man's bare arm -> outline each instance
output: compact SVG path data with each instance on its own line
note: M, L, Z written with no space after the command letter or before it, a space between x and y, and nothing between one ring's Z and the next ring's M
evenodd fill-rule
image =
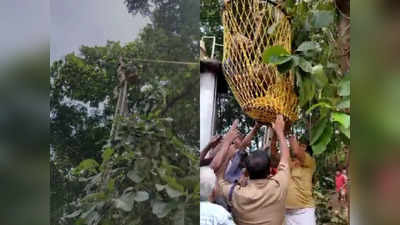
M215 135L217 136L213 136L210 141L204 148L201 152L200 155L200 162L204 161L205 159L205 157L210 150L216 146L221 139L221 136L219 135Z
M278 115L275 122L273 123L272 124L273 129L275 130L275 135L276 133L279 142L281 153L280 162L283 163L288 164L289 162L290 153L289 152L289 148L287 144L287 141L285 137L284 132L285 123L282 115Z
M250 147L251 141L258 131L261 126L261 124L256 121L255 126L253 128L246 136L243 140L241 144L239 149L243 150L244 149L248 147L249 145Z
M298 141L294 135L290 137L289 140L290 145L293 151L294 156L300 161L301 165L305 164L304 163L305 156L305 152L304 149L300 148L299 142Z
M223 162L225 157L226 157L229 150L231 143L232 145L233 140L239 136L239 133L237 129L236 128L238 124L238 120L235 120L232 126L228 132L224 137L222 141L222 145L220 150L214 158L210 165L210 166L215 172L218 177L217 172L217 171L220 172L220 168Z

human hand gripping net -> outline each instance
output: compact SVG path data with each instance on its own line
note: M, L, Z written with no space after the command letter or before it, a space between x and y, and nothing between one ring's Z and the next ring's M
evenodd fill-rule
M223 69L225 77L236 99L244 112L252 118L264 124L274 122L277 114L282 114L287 122L291 123L297 120L298 116L297 107L298 101L297 96L294 91L294 76L292 72L285 74L280 74L275 66L268 65L263 63L262 56L264 50L270 47L278 45L283 46L289 53L291 50L291 29L290 22L282 11L278 8L265 1L255 0L231 0L226 3L223 12L224 40Z

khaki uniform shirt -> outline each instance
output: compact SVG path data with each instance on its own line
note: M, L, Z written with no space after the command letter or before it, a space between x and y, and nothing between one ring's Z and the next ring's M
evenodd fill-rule
M314 208L315 206L314 200L312 196L312 178L316 168L316 163L314 158L307 153L305 153L305 157L303 166L295 166L291 167L291 176L289 181L289 185L287 198L286 203L286 208L289 209Z
M276 175L266 179L250 180L246 187L235 186L232 196L232 210L235 220L238 225L281 225L283 224L285 209L285 203L289 179L289 166L284 163L280 163L278 167L278 171ZM222 179L219 179L219 184L226 199L229 199L229 194L232 184Z

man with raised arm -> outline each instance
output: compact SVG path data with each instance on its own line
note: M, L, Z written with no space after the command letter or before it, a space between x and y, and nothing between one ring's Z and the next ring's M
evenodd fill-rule
M292 159L290 163L291 175L289 182L288 194L286 204L287 211L285 217L286 225L316 225L315 208L315 204L312 195L312 178L316 168L316 164L315 160L312 156L312 150L310 145L306 142L300 143L293 135L289 140L293 155Z
M282 225L284 220L285 208L285 204L289 179L289 150L284 133L285 124L283 118L280 114L272 125L280 143L281 156L277 174L274 176L269 176L269 158L267 152L260 150L255 151L248 156L245 161L245 166L250 179L246 186L241 186L230 183L224 179L224 173L228 163L237 150L231 143L234 137L238 135L237 127L237 121L233 124L227 135L230 138L224 142L221 149L216 156L210 166L215 169L219 185L223 195L227 198L231 205L234 218L236 223L240 225Z

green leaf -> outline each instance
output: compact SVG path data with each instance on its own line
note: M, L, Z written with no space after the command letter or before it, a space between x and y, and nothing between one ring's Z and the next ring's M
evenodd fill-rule
M308 114L312 112L312 110L318 107L328 108L329 109L333 109L333 107L328 103L324 102L320 102L318 103L313 105L304 113Z
M338 127L341 132L348 138L350 139L350 128L345 128L344 126L340 125Z
M300 44L300 46L295 50L298 51L303 52L305 51L316 50L320 48L320 47L319 43L312 41L307 41Z
M83 160L76 169L78 172L87 170L93 172L97 172L97 170L96 170L99 166L99 164L93 159L85 159L87 160Z
M79 216L81 214L81 210L78 210L70 214L63 216L63 218L73 218Z
M106 148L102 154L102 156L103 162L107 162L111 157L114 152L114 150L113 149L109 147L110 148Z
M312 73L311 71L313 81L316 83L319 88L323 88L328 83L328 79L325 73L322 65L320 64L313 67L312 68Z
M311 26L313 26L315 28L319 28L326 27L333 23L334 21L334 11L322 10L312 10L311 13L310 20Z
M156 189L157 191L161 191L165 189L166 185L155 184Z
M152 213L156 215L158 218L162 218L166 216L167 216L170 211L170 208L169 208L167 203L160 201L155 201L152 205Z
M292 59L282 64L279 64L277 67L278 71L283 74L284 74L294 67L294 62Z
M311 138L310 145L316 144L315 143L320 137L325 129L327 124L328 124L328 118L323 118L318 121L317 124L312 127L311 132Z
M141 202L145 201L149 199L149 194L145 191L138 191L135 196L134 199L137 202Z
M326 149L327 146L331 140L332 135L333 131L332 127L329 124L324 130L323 134L320 137L312 146L313 153L316 155L323 153Z
M281 46L274 46L267 49L263 52L263 62L266 63L276 65L282 64L291 60L291 56L287 50L286 50Z
M339 88L338 92L339 96L350 96L350 80L342 80L339 84Z
M132 192L128 192L126 193L125 193L117 199L113 199L114 204L115 208L120 209L124 211L129 212L132 210L134 203L134 195Z
M165 187L167 193L169 197L174 198L178 198L176 197L182 196L182 193L179 191L173 189L168 186L166 186L166 189Z
M332 121L337 122L342 125L345 129L348 129L350 126L350 115L343 113L337 112L333 112L331 116Z
M127 175L128 177L129 178L136 183L141 183L143 180L143 178L138 175L135 170L130 170L132 171L129 171Z
M312 64L308 61L302 57L300 57L299 60L299 67L304 71L308 73L311 73L312 71Z
M299 103L301 107L305 105L308 102L313 99L315 92L315 88L314 84L311 80L311 79L307 77L303 77L302 80L300 88L300 94Z

